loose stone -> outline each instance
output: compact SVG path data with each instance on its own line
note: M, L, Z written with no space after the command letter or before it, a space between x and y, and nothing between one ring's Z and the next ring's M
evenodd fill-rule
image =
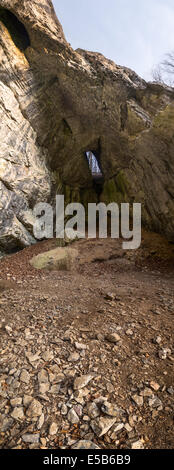
M77 377L74 382L74 390L78 390L84 388L93 378L93 376L91 375L82 375L84 376Z

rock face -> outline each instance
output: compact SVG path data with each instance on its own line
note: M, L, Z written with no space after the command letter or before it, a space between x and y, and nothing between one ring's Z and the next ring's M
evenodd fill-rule
M79 49L74 51L66 41L62 28L56 17L51 0L43 0L41 4L24 0L0 0L0 124L1 135L0 154L0 247L7 250L18 246L22 247L35 242L32 230L32 209L37 202L49 202L55 193L65 195L66 203L80 201L85 205L89 202L142 202L142 223L149 229L164 233L170 240L174 239L174 93L174 89L152 83L147 83L128 68L119 66L97 53L89 52ZM103 175L102 183L98 186L93 178L85 155L86 151L92 151L98 162Z
M47 201L50 196L50 176L44 162L44 150L40 149L36 143L36 134L29 123L23 116L20 110L19 104L14 94L9 87L1 82L0 85L0 130L1 134L0 161L0 239L1 247L11 249L19 245L21 247L36 242L30 232L33 226L32 209L37 201Z

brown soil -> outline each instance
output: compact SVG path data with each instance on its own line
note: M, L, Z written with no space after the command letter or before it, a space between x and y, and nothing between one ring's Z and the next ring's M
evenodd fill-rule
M114 392L107 394L110 401L117 404L126 410L127 414L137 415L139 420L136 426L136 437L143 439L145 448L173 448L174 442L173 418L174 412L174 396L167 391L173 384L174 347L173 334L174 304L174 247L158 235L143 232L143 240L140 250L123 252L120 240L83 240L74 242L73 247L79 249L79 256L74 271L37 271L28 263L33 256L56 246L56 240L45 241L12 255L7 256L0 261L0 303L1 317L5 318L5 324L16 326L21 318L21 328L35 326L49 331L49 346L54 348L57 336L62 337L69 328L74 332L76 340L85 342L89 348L82 362L81 373L88 374L92 367L96 368L99 377L89 399L105 394L107 384L112 383ZM161 388L155 394L162 401L162 410L151 409L145 399L142 408L137 408L132 399L133 394L140 394L151 381L157 382ZM117 331L121 338L121 343L115 346L104 339L107 331ZM130 444L130 437L124 430L118 437L117 448L127 448ZM104 436L103 438L93 440L101 447L116 447L111 437ZM159 357L159 351L167 346L171 351L164 360ZM60 350L59 358L66 362L66 351ZM8 435L3 445L8 447ZM156 339L160 335L161 343L157 344ZM57 443L53 442L51 447L56 447Z

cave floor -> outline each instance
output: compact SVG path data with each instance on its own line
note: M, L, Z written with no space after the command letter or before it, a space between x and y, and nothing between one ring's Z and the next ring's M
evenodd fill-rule
M142 247L135 251L122 251L122 240L82 240L74 242L73 246L78 249L79 255L72 271L37 271L28 263L33 256L56 246L56 240L45 241L0 260L0 326L1 340L0 379L0 444L1 448L50 448L48 449L98 446L102 449L156 448L167 449L173 448L174 442L173 418L174 414L174 388L173 377L174 355L173 325L174 315L174 246L169 244L160 235L143 233ZM79 388L75 386L75 378L83 376ZM108 406L102 406L107 400Z

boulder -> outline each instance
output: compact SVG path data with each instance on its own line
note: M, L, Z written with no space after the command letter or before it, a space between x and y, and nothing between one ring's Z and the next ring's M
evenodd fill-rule
M33 257L30 261L30 263L33 267L37 269L58 270L70 270L72 267L74 262L78 255L78 251L76 249L68 248L70 247L66 248L60 247L62 248L58 248L45 252Z

